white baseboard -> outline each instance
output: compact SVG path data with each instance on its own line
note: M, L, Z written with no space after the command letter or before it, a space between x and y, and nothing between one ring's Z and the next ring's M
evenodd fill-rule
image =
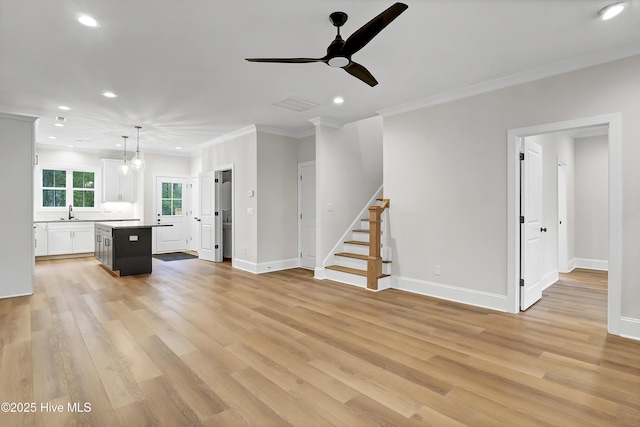
M507 296L474 290L443 284L403 277L391 276L392 280L392 288L437 298L495 310L503 312L509 312L512 303Z
M557 282L559 278L559 274L558 270L555 270L550 272L543 276L541 280L542 288L543 291L550 286Z
M621 317L620 327L620 336L627 338L636 340L640 340L640 319L631 318L625 317Z
M569 270L572 271L576 268L582 268L586 269L597 270L608 271L608 260L603 260L580 258L573 258L569 263Z
M324 280L327 278L325 268L323 267L316 267L314 271L314 278L320 280Z
M298 258L283 260L273 261L262 263L255 263L235 258L232 262L233 267L255 274L259 274L288 269L300 267L300 259Z

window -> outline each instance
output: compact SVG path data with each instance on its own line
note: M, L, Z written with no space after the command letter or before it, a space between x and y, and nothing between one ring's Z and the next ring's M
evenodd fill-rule
M96 192L95 188L96 184L95 179L96 175L96 171L78 170L74 168L41 168L41 208L47 208L66 207L71 204L75 208L95 208Z
M95 193L94 186L94 172L89 172L73 171L73 207L94 207L94 197Z
M164 182L162 185L162 215L182 216L182 183L176 183Z

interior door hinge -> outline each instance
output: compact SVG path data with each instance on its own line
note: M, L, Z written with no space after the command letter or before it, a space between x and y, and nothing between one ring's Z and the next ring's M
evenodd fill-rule
M301 174L300 176L300 181L304 180L303 179L303 177Z
M215 249L218 249L219 247L219 245L215 245Z
M519 153L519 160L522 161L524 160L525 156L525 154L523 153Z
M215 183L218 183L219 181L216 177L214 180Z
M215 216L218 216L219 213L217 212L215 212Z
M520 279L520 286L524 286L524 279Z
M526 221L525 220L524 216L520 216L520 224L522 224Z

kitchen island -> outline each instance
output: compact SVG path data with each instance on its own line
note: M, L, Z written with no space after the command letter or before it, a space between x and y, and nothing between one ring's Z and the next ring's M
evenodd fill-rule
M102 264L106 268L120 276L143 274L148 274L152 272L152 245L151 228L161 226L172 226L168 224L164 225L158 224L148 224L138 221L114 221L112 222L96 222L95 227L95 256Z

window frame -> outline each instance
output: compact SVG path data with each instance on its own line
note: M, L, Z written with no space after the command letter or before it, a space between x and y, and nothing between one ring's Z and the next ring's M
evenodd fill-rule
M101 179L101 168L94 166L87 166L71 164L66 164L45 163L36 165L34 178L35 190L35 210L43 212L66 212L70 203L73 207L74 211L81 212L99 212L101 207L102 192ZM50 187L43 187L43 170L64 170L66 173L66 184L64 188L58 188L66 192L66 202L65 206L43 206L43 190ZM73 172L88 172L94 174L94 184L93 188L94 196L94 207L76 207L74 204L74 190L86 191L91 189L74 188L73 183Z

